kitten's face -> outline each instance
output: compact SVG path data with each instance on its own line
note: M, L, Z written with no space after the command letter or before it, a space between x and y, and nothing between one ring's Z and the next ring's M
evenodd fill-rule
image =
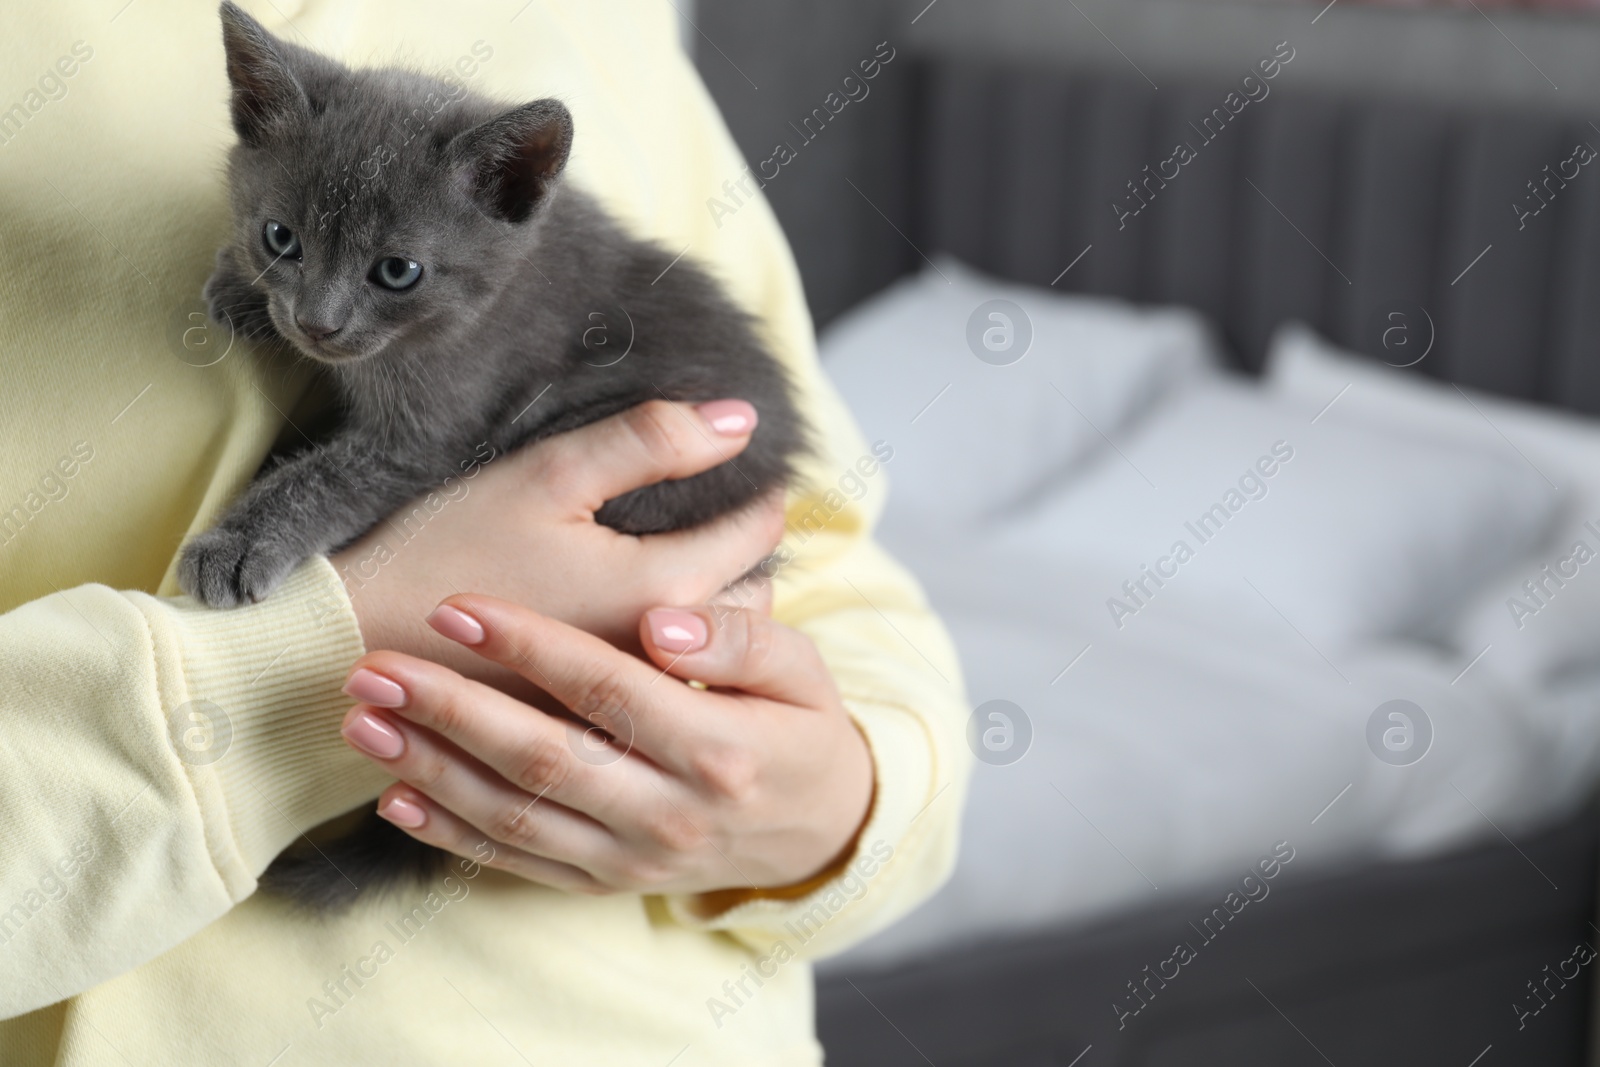
M505 272L516 268L507 250L506 228L474 210L464 192L446 189L450 176L423 158L396 158L381 168L367 162L375 151L331 154L315 121L296 135L299 144L289 152L258 152L235 167L236 259L256 278L255 287L266 294L272 319L280 334L310 358L332 362L372 357L401 337L472 319L476 310L499 291Z
M528 269L516 231L536 223L565 162L571 135L570 117L559 103L545 100L506 112L441 81L400 71L354 71L276 39L237 9L224 4L223 19L235 125L241 142L230 158L235 260L267 297L270 315L280 334L312 359L335 364L373 358L402 338L421 338L472 322L515 272Z

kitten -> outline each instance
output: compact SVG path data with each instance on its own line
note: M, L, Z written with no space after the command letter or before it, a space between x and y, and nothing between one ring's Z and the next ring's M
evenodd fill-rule
M787 481L805 437L786 374L757 338L753 324L695 264L629 235L590 198L561 180L574 132L570 114L553 98L507 109L441 80L398 69L355 70L274 37L239 8L224 2L221 14L236 145L228 158L234 232L204 290L213 319L258 342L285 342L327 371L339 402L339 424L323 441L265 469L215 527L184 545L178 574L183 590L216 608L261 600L302 560L352 542L400 506L443 482L486 443L498 454L656 398L692 402L732 396L755 404L760 420L747 449L732 461L689 478L639 489L605 503L596 520L623 532L641 534L693 526L738 508ZM356 833L308 856L284 853L263 881L313 909L337 908L363 892L430 871L443 856L370 813Z

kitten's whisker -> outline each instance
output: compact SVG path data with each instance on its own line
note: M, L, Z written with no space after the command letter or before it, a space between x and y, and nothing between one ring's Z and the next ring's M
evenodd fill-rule
M431 383L424 380L421 373L422 369L407 361L401 364L402 368L416 385L416 399L426 411L427 405L427 398Z

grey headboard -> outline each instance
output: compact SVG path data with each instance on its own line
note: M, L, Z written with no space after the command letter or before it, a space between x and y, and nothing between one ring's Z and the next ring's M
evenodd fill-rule
M1056 288L1196 307L1211 317L1248 368L1259 365L1269 333L1285 318L1300 318L1341 344L1403 363L1432 327L1437 342L1418 370L1498 393L1600 412L1600 177L1600 159L1581 164L1600 134L1583 122L1525 114L1453 112L1437 107L1276 90L1223 125L1195 128L1235 86L1163 86L1159 94L1134 81L932 61L917 72L918 138L911 173L914 209L907 236L926 250L946 250L1000 275ZM1384 333L1401 324L1415 343L1384 348ZM1189 164L1166 163L1180 142L1195 149Z
M1383 343L1385 329L1400 323L1434 347L1415 370L1493 392L1600 413L1600 177L1600 161L1573 163L1575 145L1600 145L1600 130L1580 119L1503 104L1450 105L1296 86L1286 72L1209 142L1194 130L1238 85L1162 78L1159 92L1135 75L909 53L882 71L869 99L843 112L766 191L791 237L819 324L922 263L921 253L950 252L994 274L1061 290L1190 305L1209 315L1245 368L1257 368L1276 324L1297 317L1343 345L1401 362ZM771 154L773 141L795 136L757 106L763 100L714 53L702 52L701 67L752 163ZM1143 208L1120 222L1111 205L1170 157L1179 140L1198 152ZM846 73L885 28L856 18L823 58ZM748 51L764 41L739 35L738 16L728 16L715 29ZM788 103L800 116L831 87L824 78ZM791 57L822 44L791 36L764 44Z

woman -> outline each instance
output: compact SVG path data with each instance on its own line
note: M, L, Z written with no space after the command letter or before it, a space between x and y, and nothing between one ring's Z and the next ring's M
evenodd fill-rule
M629 488L706 469L743 448L753 414L739 404L651 405L473 469L416 530L376 532L333 559L307 562L266 602L217 612L178 596L172 568L182 539L207 527L279 438L292 443L315 396L307 372L196 334L197 294L227 221L219 163L230 138L216 11L209 3L81 2L12 9L0 46L14 99L0 99L0 186L5 196L0 329L6 345L0 534L0 1064L517 1062L667 1064L817 1064L808 962L894 920L934 889L951 863L966 769L963 700L953 650L911 581L869 541L894 443L863 442L817 369L798 279L771 214L758 199L718 223L704 207L744 166L677 43L671 6L535 0L466 11L430 4L272 0L244 5L272 31L355 64L404 59L508 100L561 96L581 131L569 173L640 232L693 252L755 313L796 378L821 448L790 500L694 531L633 540L593 524L592 508ZM460 857L435 881L319 921L255 891L257 877L285 846L378 797L385 818ZM608 744L507 696L526 678L617 735ZM735 580L786 533L771 619Z

